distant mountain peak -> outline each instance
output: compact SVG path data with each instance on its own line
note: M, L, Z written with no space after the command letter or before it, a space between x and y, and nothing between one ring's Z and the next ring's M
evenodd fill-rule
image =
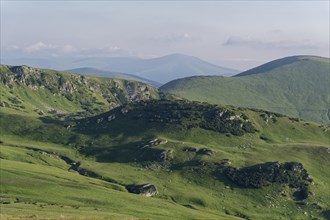
M192 57L192 56L180 53L171 53L173 54L169 54L162 57L170 57L168 56L175 57Z

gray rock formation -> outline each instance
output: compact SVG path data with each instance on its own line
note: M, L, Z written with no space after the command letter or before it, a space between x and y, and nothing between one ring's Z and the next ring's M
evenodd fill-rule
M142 195L149 197L150 197L154 196L158 194L156 187L152 184L151 184L147 183L149 184L135 185L130 185L125 188L131 193Z

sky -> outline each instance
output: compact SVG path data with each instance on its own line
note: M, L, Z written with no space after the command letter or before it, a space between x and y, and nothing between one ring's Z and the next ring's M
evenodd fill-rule
M5 1L1 0L1 58L37 57L51 58L66 57L93 57L97 56L154 58L174 53L180 53L195 56L215 64L242 70L248 69L274 59L295 55L313 55L329 57L329 1L298 1L294 0L288 1L181 1Z

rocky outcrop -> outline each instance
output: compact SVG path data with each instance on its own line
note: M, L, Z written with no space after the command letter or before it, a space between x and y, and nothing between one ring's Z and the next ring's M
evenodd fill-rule
M260 114L260 116L267 125L270 120L274 123L277 122L278 119L276 118L281 115L274 113L266 111L264 113Z
M156 139L151 140L144 144L142 147L143 148L147 147L160 145L165 144L168 142L167 140L159 139L156 138Z
M311 183L312 181L307 172L303 167L301 163L297 162L288 162L284 163L276 162L268 162L268 163L256 165L250 167L246 167L239 169L232 167L228 167L225 173L229 178L238 184L247 187L251 187L260 188L268 185L272 183L286 183L293 187L298 187L307 182Z
M140 161L147 161L162 162L169 161L173 160L173 150L169 149L160 149L149 147L145 147L139 150L139 155L138 157Z
M207 148L197 149L193 147L186 147L182 149L184 150L182 151L187 152L194 153L202 155L212 156L215 155L215 151L212 150Z
M236 110L228 108L228 109L218 106L203 103L191 102L183 100L159 100L157 101L140 102L130 106L131 110L130 115L133 119L139 120L143 119L149 122L153 122L165 124L171 124L180 125L187 129L200 128L214 131L222 133L230 133L237 136L243 135L246 133L253 133L257 131L256 127L248 118L245 114Z
M207 148L203 148L199 150L196 152L199 154L205 155L212 156L216 153L212 150Z
M232 162L228 159L226 158L224 159L223 159L218 162L216 162L216 164L222 167L225 167L230 165L231 163Z
M163 150L160 154L159 158L158 159L158 160L163 162L166 161L171 161L173 158L173 154L172 156L173 150Z
M0 85L12 95L8 95L8 105L0 107L8 107L24 109L24 102L30 101L26 97L16 92L13 88L32 90L36 93L40 92L41 94L54 97L54 101L50 102L41 99L43 106L49 106L49 108L56 108L54 103L67 99L70 103L83 110L90 115L101 112L104 112L127 103L136 102L143 100L158 99L159 97L157 89L141 82L106 78L99 79L72 73L71 74L58 71L34 68L26 66L16 66L0 65ZM71 108L61 109L63 112L71 112ZM22 103L17 102L21 99ZM33 107L40 108L38 105ZM40 109L42 110L46 112L46 109ZM10 97L14 100L9 100Z
M287 184L289 187L297 189L297 193L300 198L307 198L309 191L309 184L313 183L313 180L309 176L306 170L301 163L297 162L288 162L284 163L276 162L267 162L269 163L255 165L250 167L246 167L239 169L229 166L226 168L224 172L227 177L235 183L239 185L244 187L261 188L269 185L275 183Z
M128 192L136 194L143 195L149 197L156 196L158 193L156 188L155 185L151 184L147 183L149 184L135 185L129 185L125 188L129 191Z
M185 152L191 152L196 153L198 150L196 148L192 147L186 147L182 150Z

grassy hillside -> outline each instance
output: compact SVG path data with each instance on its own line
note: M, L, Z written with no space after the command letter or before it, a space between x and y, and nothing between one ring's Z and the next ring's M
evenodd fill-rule
M190 100L204 101L217 104L225 104L262 109L280 113L293 117L326 124L330 123L329 109L330 97L329 87L330 83L330 62L328 58L302 56L300 57L289 57L266 64L233 77L209 76L205 76L185 78L173 81L161 87L162 90Z
M328 152L329 144L329 128L318 124L302 122L274 113L227 106L219 106L195 102L162 100L158 101L131 103L124 105L99 115L83 119L64 121L24 114L20 110L13 109L9 112L0 107L1 173L1 219L12 218L35 218L39 219L52 218L72 219L76 218L117 219L264 219L328 219L330 211L329 174L328 170L330 159ZM152 183L158 192L154 198L128 193L128 185ZM276 179L268 179L272 174L268 164L279 160ZM260 181L262 187L251 187L253 181ZM246 177L241 173L251 173L252 178ZM292 166L287 162L296 162L301 163Z
M124 80L116 79L100 78L50 70L33 68L26 66L14 66L0 65L1 102L0 103L4 110L9 112L14 109L23 113L44 116L72 117L77 116L91 115L103 112L128 102L142 100L155 99L160 98L157 89L151 86L135 81Z

